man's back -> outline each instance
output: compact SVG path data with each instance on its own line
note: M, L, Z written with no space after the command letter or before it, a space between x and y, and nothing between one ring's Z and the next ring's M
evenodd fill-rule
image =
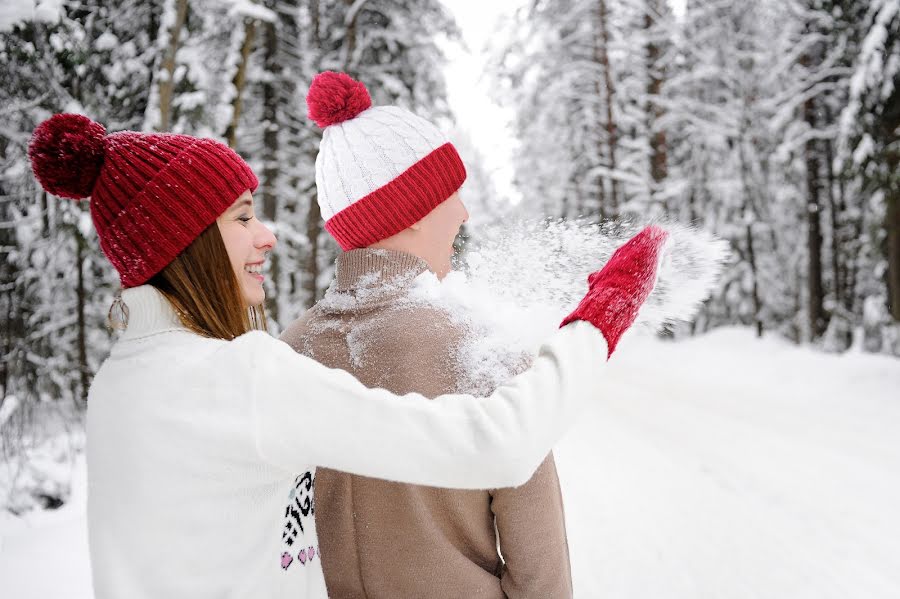
M456 597L571 597L571 584L561 496L553 458L549 456L529 482L519 488L490 491L460 491L400 484L319 469L316 481L316 519L325 576L330 595L337 598ZM348 370L369 387L383 387L399 394L415 391L429 397L468 390L460 388L462 370L459 355L468 331L443 309L410 299L409 288L428 265L414 256L398 252L365 249L344 253L338 260L336 282L324 299L281 335L293 348L330 367ZM498 541L506 563L497 554Z

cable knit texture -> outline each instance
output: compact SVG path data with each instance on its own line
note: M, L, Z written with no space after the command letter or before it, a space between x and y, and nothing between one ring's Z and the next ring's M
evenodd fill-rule
M215 140L170 133L144 133L125 131L103 136L103 127L80 115L61 114L50 118L35 130L29 150L35 176L48 192L75 198L90 196L91 215L103 251L120 275L122 287L128 288L143 284L165 267L243 193L258 188L257 178L243 159L229 147ZM71 171L83 174L63 182L64 174Z
M454 147L448 143L441 146L413 165L399 176L338 213L326 223L325 227L345 251L353 249L366 247L401 231L423 218L458 189L461 181L465 178L465 168Z
M361 105L356 99L362 95L355 81L345 76L338 81L336 73L322 73L314 80L307 100L310 115L326 125L316 161L317 199L328 230L344 250L361 248L402 231L419 220L460 188L466 177L465 168L456 150L439 129L425 119L396 106L373 107L356 112ZM350 89L350 100L345 97ZM330 98L329 92L339 97Z

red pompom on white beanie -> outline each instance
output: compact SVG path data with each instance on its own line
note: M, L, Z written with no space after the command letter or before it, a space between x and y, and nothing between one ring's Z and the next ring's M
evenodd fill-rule
M372 107L370 96L364 85L343 73L323 72L315 77L307 96L308 116L324 130L316 165L316 181L319 204L326 228L345 251L368 246L402 231L420 220L459 189L467 177L465 168L455 148L433 124L399 107Z

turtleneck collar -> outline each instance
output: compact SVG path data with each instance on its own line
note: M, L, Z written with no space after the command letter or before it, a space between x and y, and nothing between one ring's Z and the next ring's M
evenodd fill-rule
M411 282L414 278L429 268L423 259L408 253L393 250L364 248L345 252L339 255L336 262L336 274L335 291L344 292L388 284L401 284L407 281Z
M395 300L406 292L418 276L429 270L427 264L423 259L408 253L392 250L363 248L346 252L339 255L336 262L335 280L320 303L320 307L330 312L344 312L376 307Z
M127 327L121 337L122 340L141 337L161 332L175 330L190 331L181 322L171 303L154 287L149 284L122 290L122 300L127 308L128 314Z

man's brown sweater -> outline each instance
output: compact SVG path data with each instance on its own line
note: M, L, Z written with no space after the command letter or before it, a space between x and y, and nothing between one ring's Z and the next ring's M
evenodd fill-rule
M322 563L329 595L336 599L368 599L507 597L552 598L572 596L570 568L561 494L552 454L522 487L487 491L450 490L394 483L319 468L315 483L315 513ZM393 251L362 249L339 255L335 281L325 298L286 330L281 338L298 351L330 367L347 370L369 387L382 387L398 394L416 391L428 397L471 390L460 388L461 370L459 355L467 330L444 309L411 300L408 291L415 278L427 269L426 263L415 256Z

